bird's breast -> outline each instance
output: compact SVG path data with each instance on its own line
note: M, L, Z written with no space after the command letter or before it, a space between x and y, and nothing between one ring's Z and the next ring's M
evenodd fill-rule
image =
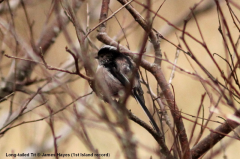
M119 97L119 91L123 90L124 88L120 81L112 75L108 69L102 66L98 66L96 74L96 81L97 89L101 90L101 94L105 95L108 94L111 96L118 97Z

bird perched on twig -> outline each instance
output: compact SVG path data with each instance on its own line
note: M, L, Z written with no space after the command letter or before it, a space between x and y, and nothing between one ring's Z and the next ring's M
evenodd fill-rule
M98 94L104 98L105 100L107 96L118 97L122 96L121 95L121 91L124 91L123 92L128 88L132 86L131 92L131 94L139 103L148 117L150 121L150 122L156 131L158 132L160 131L157 125L152 116L145 105L145 99L144 101L143 91L141 87L139 76L138 72L136 70L136 74L133 78L133 73L135 69L135 64L131 58L125 54L120 52L117 48L112 46L106 45L100 49L96 58L98 60L99 64L96 72L96 76L98 80L97 85L102 85L106 91L98 91ZM133 81L132 85L131 85L130 81Z

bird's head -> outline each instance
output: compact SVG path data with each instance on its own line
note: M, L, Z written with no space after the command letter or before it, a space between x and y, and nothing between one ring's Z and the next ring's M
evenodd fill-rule
M98 53L98 56L95 58L98 59L100 65L105 65L105 66L112 63L113 61L114 63L114 59L121 53L117 50L117 48L112 46L106 45L100 49Z

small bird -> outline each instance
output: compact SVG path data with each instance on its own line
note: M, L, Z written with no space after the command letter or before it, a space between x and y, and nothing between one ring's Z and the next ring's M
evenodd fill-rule
M100 49L96 58L98 60L99 64L96 72L96 76L98 80L97 85L97 89L100 83L105 90L107 90L104 95L103 91L98 91L98 95L99 95L105 99L107 99L107 96L117 97L117 98L121 96L121 92L125 91L126 89L130 87L130 83L131 79L133 80L132 91L131 89L131 94L139 103L148 117L154 129L158 132L160 132L160 131L155 121L145 105L145 99L144 101L143 91L141 87L138 71L134 77L133 78L133 73L135 69L135 64L131 58L127 55L123 53L122 53L115 47L107 45L106 45Z

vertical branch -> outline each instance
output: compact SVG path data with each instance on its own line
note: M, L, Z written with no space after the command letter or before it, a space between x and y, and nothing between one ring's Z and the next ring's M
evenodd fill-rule
M58 159L58 155L57 142L57 137L55 136L54 123L53 125L54 122L52 114L51 116L52 112L52 111L50 107L49 108L50 117L49 122L49 126L50 126L53 138L54 146L54 151L56 159Z
M110 0L104 0L102 1L102 5L99 21L100 23L106 19L108 14ZM102 23L99 27L99 33L102 34L106 33L106 26L107 22Z
M179 137L180 142L183 154L183 158L187 159L191 159L191 155L187 136L186 132L181 116L180 112L177 106L174 101L174 97L162 71L160 67L161 62L159 60L155 60L155 63L146 69L150 71L155 77L162 90L164 95L167 100L169 106L175 123L178 131ZM140 14L132 7L128 5L126 8L129 12L144 30L147 31L149 30L149 27L146 22ZM150 30L149 37L150 38L154 48L155 54L155 55L160 56L161 56L160 43L152 30ZM128 2L124 0L117 0L123 5ZM142 66L144 65L142 62Z
M134 159L139 157L137 157L136 148L136 144L132 139L133 135L130 128L129 123L124 113L126 112L126 107L124 106L122 106L118 108L120 108L122 113L120 113L120 121L119 121L123 130L124 135L125 136L121 137L121 143L122 149L123 149L125 154L125 158L130 159ZM101 24L99 27L99 32L97 37L101 39L101 35L106 35L106 27L107 21L103 22L107 17L109 8L109 4L110 0L103 0L102 3L102 7L99 21ZM119 106L119 104L116 105ZM117 47L119 47L118 45ZM101 23L102 22L104 23Z
M74 8L70 6L69 2L67 1L61 0L61 4L65 11L65 12L68 16L75 28L76 33L78 41L80 46L80 50L79 55L80 53L80 59L83 63L85 70L86 74L91 77L93 77L95 73L94 66L96 65L94 60L93 59L92 54L91 54L88 52L87 41L85 41L85 34L86 34L81 26L77 17L74 11ZM92 81L89 81L90 86L93 87L92 85Z

